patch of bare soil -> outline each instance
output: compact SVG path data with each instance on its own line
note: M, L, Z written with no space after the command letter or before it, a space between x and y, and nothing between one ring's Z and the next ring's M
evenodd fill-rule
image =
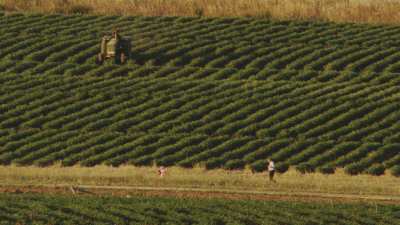
M163 197L186 198L213 199L246 200L277 201L321 202L338 203L370 203L395 204L400 204L400 199L386 196L370 196L348 195L315 193L273 193L261 192L249 193L237 191L238 192L231 191L227 192L215 190L196 189L164 188L142 187L115 187L109 186L105 187L101 186L81 186L77 187L69 186L0 186L0 193L23 194L45 194L75 196L103 196L126 197L144 196L147 197Z

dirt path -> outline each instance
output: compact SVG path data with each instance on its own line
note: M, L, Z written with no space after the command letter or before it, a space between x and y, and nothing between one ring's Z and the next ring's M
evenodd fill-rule
M187 188L157 187L144 187L122 186L97 186L83 185L79 186L57 185L43 185L39 186L0 186L0 193L5 193L22 194L26 193L47 194L56 194L74 196L84 195L103 196L116 196L121 197L144 196L161 196L183 198L217 198L239 200L272 200L279 201L326 202L338 202L349 203L353 202L357 203L361 202L391 204L400 204L400 196L361 195L340 194L296 192L291 193L285 192L273 192L251 191L242 190L220 189Z

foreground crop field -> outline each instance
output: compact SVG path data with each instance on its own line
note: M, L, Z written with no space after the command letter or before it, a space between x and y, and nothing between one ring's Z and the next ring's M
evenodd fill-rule
M272 201L266 202L259 201L190 199L176 199L161 197L132 197L128 198L94 197L73 197L45 195L2 195L0 197L0 224L31 224L32 219L37 224L150 224L200 224L204 225L241 224L301 224L312 225L316 224L371 225L381 224L394 225L400 223L399 206L391 205L368 204L318 203L296 203Z
M142 165L176 165L184 167L199 165L209 169L217 168L238 169L248 166L255 171L264 171L267 157L276 159L278 171L284 172L290 164L302 172L318 171L331 174L338 167L344 167L349 174L367 173L379 175L385 171L400 175L400 51L400 26L370 26L364 25L220 18L216 19L173 17L147 17L26 15L14 14L0 17L0 164L48 166L58 162L66 166L76 165L89 166L100 164L116 166L124 164ZM120 28L125 36L132 36L133 58L127 65L117 66L110 62L98 67L94 62L94 56L99 50L99 41L102 35L114 27Z

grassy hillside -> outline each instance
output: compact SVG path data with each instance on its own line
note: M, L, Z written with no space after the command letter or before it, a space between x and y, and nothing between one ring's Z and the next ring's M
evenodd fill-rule
M275 158L279 171L285 171L288 164L303 172L319 171L330 174L336 167L344 167L350 175L363 172L380 175L388 168L394 174L400 174L400 106L399 102L400 40L400 26L368 26L364 25L221 18L215 19L176 17L147 17L28 15L0 16L0 164L10 164L47 166L59 161L66 166L78 164L85 166L101 164L117 166L122 164L145 165L175 165L190 167L198 164L210 169L217 168L238 169L247 165L256 171L264 171L267 157ZM127 65L119 66L109 62L101 66L95 65L94 56L99 50L100 36L114 27L122 29L124 35L132 37L132 59Z

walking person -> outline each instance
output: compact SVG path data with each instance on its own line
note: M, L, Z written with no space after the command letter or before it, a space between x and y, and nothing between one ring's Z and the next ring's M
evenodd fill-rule
M160 166L158 170L158 174L160 177L164 177L166 174L167 168L163 166Z
M274 179L275 170L274 161L272 159L268 159L268 169L269 177L269 181L276 182Z

